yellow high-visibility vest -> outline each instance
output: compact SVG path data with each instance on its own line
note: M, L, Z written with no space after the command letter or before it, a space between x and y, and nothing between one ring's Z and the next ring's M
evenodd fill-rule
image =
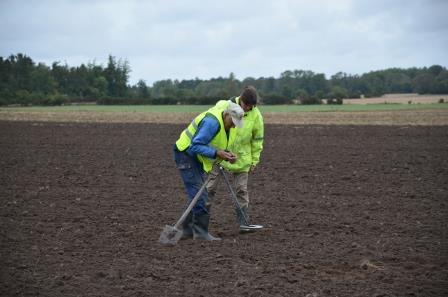
M228 138L225 129L222 114L227 107L223 108L219 107L213 107L208 110L198 115L180 135L179 139L176 142L177 149L180 151L186 150L191 144L192 140L196 134L198 128L202 120L207 116L211 116L217 119L219 122L220 127L218 132L208 145L213 148L217 150L226 150L228 143ZM202 163L205 172L210 172L216 159L211 159L201 155L197 155L198 160Z

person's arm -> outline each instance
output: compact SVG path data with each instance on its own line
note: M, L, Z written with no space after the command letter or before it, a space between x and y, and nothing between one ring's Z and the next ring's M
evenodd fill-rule
M251 167L251 171L253 171L259 162L261 151L263 150L264 130L264 126L263 119L260 113L259 112L258 116L255 121L252 135L251 148L252 162Z
M212 140L218 132L220 127L218 120L212 117L205 117L199 125L197 132L192 141L191 145L188 150L189 154L199 154L211 159L214 159L218 157L231 163L233 163L236 161L236 157L233 153L222 150L217 150L213 148L208 145Z
M196 134L192 140L190 148L188 149L190 153L195 154L199 154L204 156L208 158L214 159L216 156L216 149L209 146L209 144L218 132L220 127L219 122L215 118L206 116L200 123Z

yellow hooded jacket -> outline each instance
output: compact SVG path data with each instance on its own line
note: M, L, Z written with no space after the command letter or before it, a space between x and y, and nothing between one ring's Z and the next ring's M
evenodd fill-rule
M244 172L249 172L251 166L259 163L261 151L263 150L264 128L262 115L257 107L253 107L253 109L245 113L244 118L244 125L240 128L235 127L230 129L228 145L228 150L236 154L237 156L237 161L233 164L226 161L221 162L221 165L228 170L235 173ZM223 108L227 108L230 101L239 104L240 97L229 100L221 100L217 102L216 107Z

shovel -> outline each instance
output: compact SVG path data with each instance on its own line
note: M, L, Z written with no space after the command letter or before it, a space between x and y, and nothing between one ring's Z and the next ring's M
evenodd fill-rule
M182 236L183 231L178 229L179 227L184 221L193 207L194 207L197 201L204 191L211 177L209 176L203 184L184 212L180 218L174 226L168 225L165 226L159 238L159 242L164 245L175 245L179 241Z
M264 227L261 225L255 225L249 224L249 222L246 216L246 214L242 211L241 207L238 202L237 197L229 181L227 176L224 171L223 167L219 166L219 170L224 179L229 191L231 198L232 198L235 205L236 209L239 213L243 219L245 224L244 225L240 225L240 230L242 231L249 232L261 229Z

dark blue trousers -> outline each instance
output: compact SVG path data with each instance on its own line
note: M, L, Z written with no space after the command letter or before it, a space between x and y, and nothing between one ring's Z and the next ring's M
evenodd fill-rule
M192 157L185 152L179 152L174 145L174 158L175 162L185 186L188 197L188 204L194 198L205 181L206 179L206 174L203 169L202 165L196 158ZM208 199L208 195L206 190L204 190L193 209L192 210L193 214L206 214L209 212L205 206Z

